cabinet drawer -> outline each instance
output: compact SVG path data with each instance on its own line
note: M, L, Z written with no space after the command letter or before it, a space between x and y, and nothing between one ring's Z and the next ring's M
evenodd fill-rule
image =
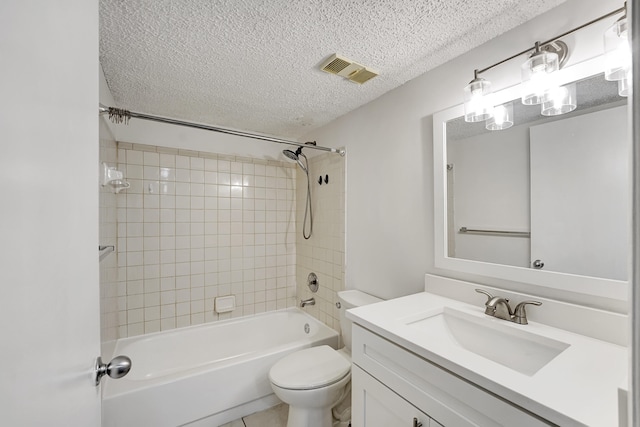
M445 427L479 427L502 426L536 427L553 425L529 413L422 358L354 323L353 328L353 343L352 350L354 363L375 378L400 395L414 406Z

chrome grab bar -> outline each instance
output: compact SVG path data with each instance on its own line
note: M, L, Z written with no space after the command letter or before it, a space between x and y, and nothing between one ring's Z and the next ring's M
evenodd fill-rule
M531 232L517 231L493 230L477 229L472 229L465 227L461 227L459 230L460 233L481 234L505 235L517 237L531 237Z

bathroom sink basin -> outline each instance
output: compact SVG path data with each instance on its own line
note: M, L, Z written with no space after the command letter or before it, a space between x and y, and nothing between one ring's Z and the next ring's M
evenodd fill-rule
M510 324L506 321L488 317L482 317L447 307L408 320L405 324L413 329L418 331L436 345L446 345L468 351L529 376L534 374L569 347L569 344L526 331L526 326Z

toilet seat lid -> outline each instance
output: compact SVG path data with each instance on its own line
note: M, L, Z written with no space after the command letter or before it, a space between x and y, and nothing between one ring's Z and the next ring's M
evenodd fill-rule
M270 380L276 386L287 389L310 389L319 388L336 382L343 378L350 372L351 364L342 356L332 348L326 345L323 345L298 351L286 356L273 365L269 373Z

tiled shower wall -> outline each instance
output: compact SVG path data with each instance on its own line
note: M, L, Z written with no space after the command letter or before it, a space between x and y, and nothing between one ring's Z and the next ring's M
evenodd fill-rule
M312 237L308 240L304 239L301 232L303 224L307 187L306 175L300 171L297 175L297 214L296 219L298 232L296 236L297 254L297 266L296 271L298 300L314 297L316 301L315 306L308 306L303 309L335 330L339 330L339 312L335 305L338 291L345 289L344 277L345 257L345 159L335 154L323 154L310 159L310 173L313 216L314 221ZM310 272L316 272L320 285L317 293L312 293L307 286L307 277ZM323 178L322 185L318 181L319 176ZM323 180L328 177L328 183Z
M117 254L112 252L100 261L100 279L101 343L105 343L118 339L118 316L117 303L118 277ZM99 186L99 246L117 246L117 227L116 214L117 204L116 195L107 187ZM114 167L117 163L117 147L116 142L106 124L104 120L100 120L100 127L99 158L101 163L105 162Z
M117 318L119 338L181 327L279 309L295 305L296 237L295 211L296 205L295 164L291 163L242 158L118 142L118 163L131 187L117 195L117 249L118 253ZM234 294L237 308L231 313L215 314L214 298Z

